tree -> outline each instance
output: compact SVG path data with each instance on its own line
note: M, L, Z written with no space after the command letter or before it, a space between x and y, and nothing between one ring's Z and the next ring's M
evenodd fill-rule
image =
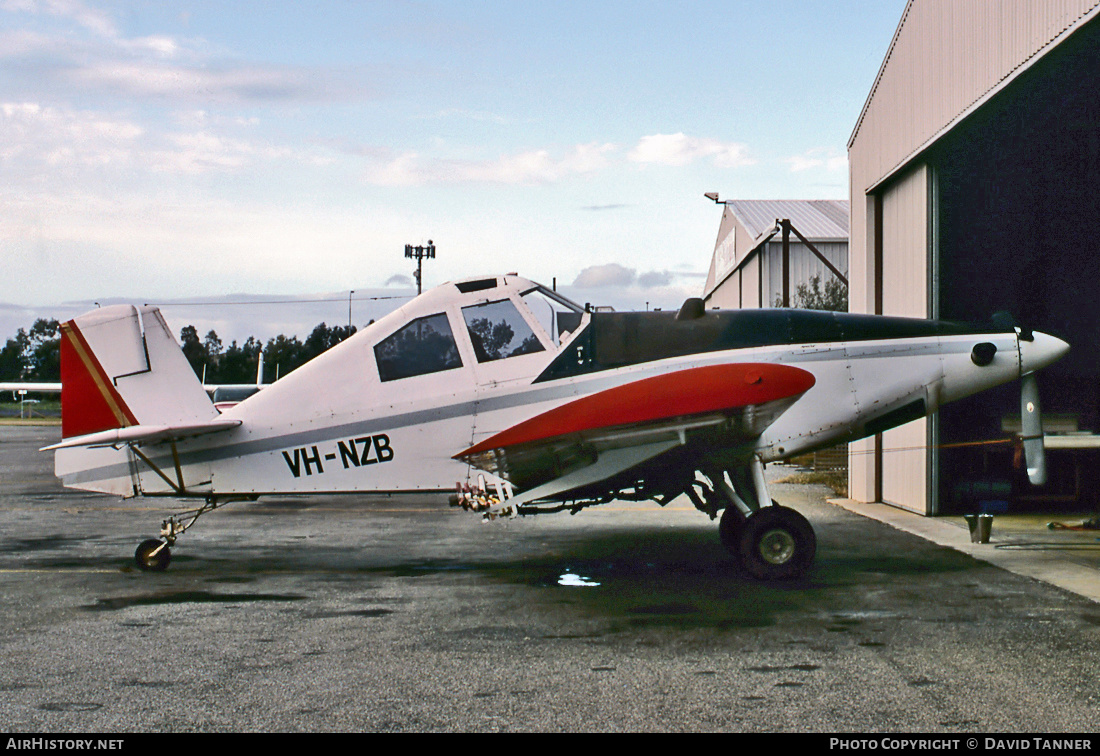
M263 345L256 339L250 336L243 345L239 345L234 340L222 355L217 373L217 383L251 383L255 381L259 355L263 349Z
M823 289L821 283L821 274L810 277L809 282L797 285L793 307L803 309L837 311L846 312L848 308L848 293L847 286L835 276L831 276L826 282ZM783 304L781 296L777 296L775 306L780 308Z
M29 345L29 337L25 329L20 328L14 337L8 339L5 345L0 351L0 380L11 381L25 380L27 368L25 355Z
M210 330L206 335L203 344L206 356L206 363L212 370L211 375L216 375L222 358L223 346L222 342L214 330ZM219 382L225 382L221 379L215 379Z
M268 375L274 376L276 372L284 375L356 333L355 326L328 326L323 322L315 327L304 344L295 337L278 336L264 344L251 335L241 346L235 341L227 348L215 331L211 330L201 339L194 324L181 328L179 342L184 355L197 376L209 383L251 383L255 382L259 355L264 352L266 362L273 366ZM60 324L56 319L37 319L29 330L22 328L0 348L0 381L32 381L55 382L60 380Z
M205 349L197 333L197 329L192 325L188 325L181 329L180 338L181 349L192 368L199 377L203 376L206 363Z
M28 381L62 381L61 335L61 324L53 319L38 318L27 334L23 350L23 378Z
M29 332L21 327L13 338L9 338L0 350L0 380L17 382L26 381L56 382L60 380L60 325L56 319L36 319Z
M480 362L502 359L502 350L511 343L515 335L513 328L505 321L494 322L486 318L477 318L468 324L470 333L474 348Z
M305 363L304 356L305 352L303 344L295 336L289 337L282 334L268 341L264 349L265 366L271 366L275 376L283 376Z
M307 360L317 356L354 334L356 330L355 326L337 326L329 327L323 322L315 327L304 343L304 351Z

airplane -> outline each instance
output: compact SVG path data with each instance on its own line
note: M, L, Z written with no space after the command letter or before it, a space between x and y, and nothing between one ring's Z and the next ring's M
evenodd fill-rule
M270 495L387 492L451 492L451 502L491 518L580 510L614 500L652 500L662 506L683 495L718 524L719 540L753 578L771 580L803 575L816 557L816 536L805 516L772 500L764 477L764 465L877 433L931 413L945 403L1022 378L1023 438L1032 482L1045 479L1035 372L1066 354L1068 343L1018 326L1003 314L986 325L794 309L706 310L701 299L690 298L678 312L610 312L572 302L551 289L512 273L463 279L432 288L268 387L220 413L214 408L156 308L120 305L93 310L62 325L62 441L45 448L55 452L55 472L65 486L123 496L194 497L202 505L164 520L160 538L142 541L134 556L142 570L164 570L176 539L202 515L228 503Z
M61 382L0 382L0 391L11 391L17 395L29 393L60 393L61 389Z

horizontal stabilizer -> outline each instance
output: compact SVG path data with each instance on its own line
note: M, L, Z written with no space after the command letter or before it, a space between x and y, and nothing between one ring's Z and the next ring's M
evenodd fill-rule
M240 420L227 418L220 418L209 422L179 425L137 425L121 428L101 431L65 439L61 442L50 446L44 447L42 451L82 447L118 446L124 444L150 445L170 441L175 441L205 434L229 430L242 424Z

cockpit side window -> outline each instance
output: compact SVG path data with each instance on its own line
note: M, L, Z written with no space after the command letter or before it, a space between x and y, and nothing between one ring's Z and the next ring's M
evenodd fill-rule
M462 311L478 362L483 363L516 356L544 351L544 346L510 300L501 301L464 307Z
M447 316L441 313L414 320L379 343L374 347L379 374L382 381L389 381L463 367Z

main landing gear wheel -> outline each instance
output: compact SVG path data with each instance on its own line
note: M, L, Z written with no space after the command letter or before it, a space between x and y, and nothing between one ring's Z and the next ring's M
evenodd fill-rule
M746 520L739 534L738 552L743 566L750 575L760 580L791 579L801 576L810 566L816 553L816 537L810 523L797 511L781 506L773 505L760 509Z
M746 515L735 506L727 506L723 511L719 523L719 538L724 548L735 557L740 557L740 540L741 532L746 522Z
M159 539L147 539L138 546L135 552L135 561L142 571L163 571L167 569L171 559L171 553L168 545Z

